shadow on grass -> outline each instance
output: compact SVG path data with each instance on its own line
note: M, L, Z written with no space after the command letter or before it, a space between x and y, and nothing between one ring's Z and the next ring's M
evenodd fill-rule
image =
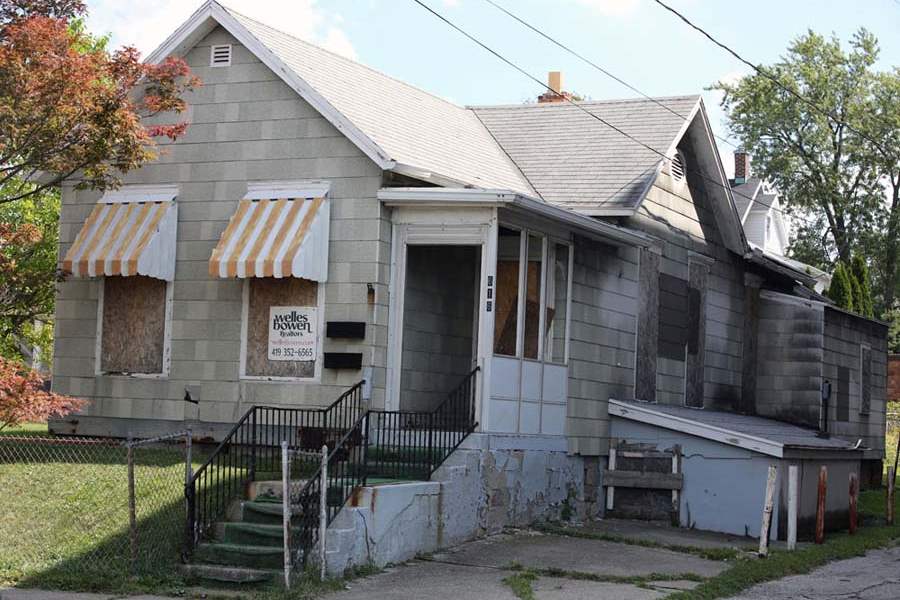
M117 442L85 444L83 440L66 445L54 439L42 444L34 439L2 437L0 441L0 478L4 488L16 501L7 504L5 514L0 516L0 584L28 588L127 593L136 592L176 592L185 585L178 569L185 540L186 510L184 498L184 454L181 446L167 448L143 447L135 450L136 543L133 550L129 524L126 449ZM194 454L195 469L205 457L206 450ZM227 486L227 478L221 478L215 485Z

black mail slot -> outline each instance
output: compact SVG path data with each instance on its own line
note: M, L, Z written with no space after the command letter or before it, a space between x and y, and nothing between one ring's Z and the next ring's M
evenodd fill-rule
M328 321L326 327L326 337L331 338L360 339L365 339L366 322Z
M360 369L362 365L362 353L348 353L326 352L324 355L324 367L331 369Z

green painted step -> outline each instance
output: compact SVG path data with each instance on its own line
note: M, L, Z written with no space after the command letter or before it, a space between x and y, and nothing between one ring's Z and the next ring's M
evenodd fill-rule
M283 568L284 555L283 548L276 546L260 546L218 543L202 543L197 546L194 556L194 560L199 563L204 563L234 567L245 567L255 569L276 569Z
M250 568L208 564L184 564L179 566L179 570L185 577L211 581L238 584L252 584L268 582L282 575L283 571L271 569L254 569Z
M225 522L218 524L217 538L222 542L228 544L259 546L270 546L283 547L283 526L241 522ZM294 528L293 533L299 533L299 528Z
M241 503L241 522L268 525L276 525L281 526L283 522L283 508L281 502L261 501L245 501Z

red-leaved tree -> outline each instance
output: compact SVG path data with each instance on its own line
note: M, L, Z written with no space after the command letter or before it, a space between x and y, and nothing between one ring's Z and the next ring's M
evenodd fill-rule
M43 422L52 417L61 417L86 406L87 401L50 392L45 389L43 380L38 373L17 362L0 358L0 432L7 427L16 426L22 423Z
M85 5L78 0L0 0L0 189L4 190L0 202L8 202L39 193L77 174L80 186L101 190L119 186L122 174L156 158L155 137L163 136L174 140L185 132L186 122L147 126L141 119L166 113L176 115L186 110L183 94L200 84L183 60L172 57L158 64L143 64L136 49L130 46L112 52L76 25L85 15Z

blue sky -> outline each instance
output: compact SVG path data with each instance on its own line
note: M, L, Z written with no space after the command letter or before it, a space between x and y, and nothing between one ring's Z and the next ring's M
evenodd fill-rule
M535 97L542 89L467 40L409 0L224 0L225 4L241 12L329 48L459 104L518 103ZM649 0L499 0L497 1L650 95L704 93L715 129L725 135L717 94L703 90L717 79L738 77L749 69ZM847 39L861 25L874 32L881 42L880 69L900 65L900 0L745 0L741 2L717 0L672 0L672 4L697 23L753 61L766 64L778 59L792 39L809 29ZM482 0L423 0L540 79L550 70L564 71L565 87L594 99L632 97L633 93L519 25ZM142 4L117 0L89 0L90 26L95 33L112 32L114 44L134 44L145 53L151 51L201 3L196 0L159 0ZM731 147L721 146L726 166Z

